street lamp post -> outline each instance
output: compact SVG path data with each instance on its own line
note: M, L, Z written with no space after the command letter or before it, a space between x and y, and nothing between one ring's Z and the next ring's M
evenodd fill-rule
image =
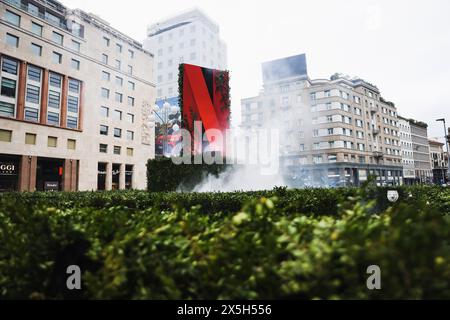
M447 183L450 178L450 156L449 141L450 133L448 136L447 134L447 130L445 118L441 118L443 119L438 119L435 121L442 122L443 122L444 130L444 137L446 145L447 153L448 171L447 176L448 178ZM444 182L445 180L445 175L444 177Z

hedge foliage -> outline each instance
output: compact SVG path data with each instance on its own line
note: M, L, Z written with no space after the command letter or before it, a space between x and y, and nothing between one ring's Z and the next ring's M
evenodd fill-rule
M309 299L319 298L326 299L385 299L450 298L450 190L437 187L400 188L401 200L393 205L386 201L386 190L367 187L363 189L320 189L290 190L279 188L270 191L246 193L217 193L209 194L125 192L0 194L0 298L50 299L71 298L100 299L272 299L276 298ZM83 271L81 292L65 290L66 266L78 264ZM382 274L382 290L371 291L366 288L366 267L379 264Z
M195 158L191 157L191 164L174 164L171 158L163 157L159 157L154 159L149 159L147 163L147 190L154 192L158 192L179 191L177 190L191 191L194 187L202 182L208 175L212 175L216 177L229 166L225 164L218 164L216 163L207 165L204 161L202 164L193 164Z

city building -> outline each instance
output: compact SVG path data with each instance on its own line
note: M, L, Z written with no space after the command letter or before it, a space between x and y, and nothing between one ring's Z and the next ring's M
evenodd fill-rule
M194 9L156 23L148 27L146 40L144 40L144 48L154 54L155 77L157 89L156 102L161 107L166 99L172 105L178 105L178 69L180 63L191 64L213 69L223 70L227 68L227 48L225 43L220 39L219 26L207 16L200 9Z
M429 139L430 152L431 162L433 177L433 183L438 184L443 184L448 181L448 153L443 150L444 143L434 140Z
M2 0L0 8L0 49L1 71L0 119L0 190L32 191L37 190L61 190L68 191L136 188L141 189L146 188L146 161L154 156L154 125L150 121L150 107L155 98L155 85L153 81L153 56L137 42L114 28L100 18L77 9L72 10L53 0Z
M400 137L401 151L403 167L403 172L404 184L414 184L416 180L414 162L413 149L413 145L411 135L411 130L410 125L408 120L398 116L399 120L399 129Z
M430 155L430 148L428 140L428 134L427 130L428 126L426 123L412 119L408 119L409 124L411 131L411 137L413 148L414 169L417 183L431 183L433 178L431 162Z
M263 63L263 88L258 96L241 100L243 129L267 128L277 128L281 130L280 137L281 153L280 158L287 175L294 185L324 185L328 186L347 185L359 185L368 179L369 175L375 176L379 185L398 185L403 183L403 171L397 113L395 105L383 99L379 90L376 86L358 78L351 79L338 74L333 75L330 79L310 79L307 72L306 58L304 54Z

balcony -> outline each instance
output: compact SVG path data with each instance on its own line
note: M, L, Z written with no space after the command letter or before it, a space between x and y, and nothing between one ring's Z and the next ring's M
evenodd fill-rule
M71 30L67 25L66 21L64 17L66 12L64 7L60 6L53 2L44 0L38 1L38 3L45 7L40 9L31 8L27 4L23 3L19 0L2 0L6 3L21 10L25 11L32 15L45 21L55 26L71 33L77 36L82 36L75 30ZM50 9L59 15L59 18L53 14L49 12ZM44 12L39 11L44 9Z
M372 115L373 114L374 114L378 112L378 107L372 105L372 106L369 107L369 109Z
M374 151L373 154L374 158L379 159L383 158L384 156L383 152L378 151Z
M379 135L380 134L380 130L375 128L373 128L372 131L374 136Z

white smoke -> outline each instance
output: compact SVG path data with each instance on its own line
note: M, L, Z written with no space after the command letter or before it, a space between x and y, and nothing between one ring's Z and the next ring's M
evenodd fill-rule
M281 174L267 175L261 174L261 168L257 165L239 165L230 168L223 172L217 177L210 175L194 188L193 192L221 192L244 191L249 191L270 190L277 186L285 186L286 184Z

